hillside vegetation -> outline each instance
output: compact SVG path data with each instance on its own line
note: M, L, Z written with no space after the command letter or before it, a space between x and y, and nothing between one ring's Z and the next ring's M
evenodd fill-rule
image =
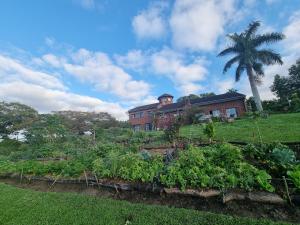
M271 115L267 118L258 118L257 121L250 118L245 118L237 120L232 123L215 123L216 129L216 140L227 141L255 142L260 142L259 131L263 142L293 142L300 141L300 113L291 113L289 114L277 114ZM202 125L191 125L185 126L181 128L181 135L188 138L200 138L205 140L207 139L203 133L203 129Z

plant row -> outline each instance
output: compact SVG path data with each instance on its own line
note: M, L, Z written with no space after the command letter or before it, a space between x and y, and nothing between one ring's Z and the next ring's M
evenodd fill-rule
M15 173L30 174L32 175L43 176L47 175L65 177L80 177L85 171L93 172L99 178L108 178L159 184L169 187L178 187L182 189L189 188L215 188L223 190L231 188L240 188L248 190L256 189L260 189L272 192L276 190L271 182L271 178L279 172L290 177L297 188L300 190L300 166L285 146L279 145L274 145L272 150L267 150L262 146L259 147L250 145L243 149L237 147L229 144L221 144L204 147L198 147L190 146L186 149L178 152L177 154L166 157L155 155L151 155L146 151L138 153L124 149L117 145L101 145L90 151L68 160L43 162L32 160L25 160L14 162L7 160L0 161L0 174ZM255 159L257 165L252 164L250 159Z

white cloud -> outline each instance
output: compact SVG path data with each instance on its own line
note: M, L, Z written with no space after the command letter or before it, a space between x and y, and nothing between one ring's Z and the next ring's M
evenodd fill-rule
M158 2L151 4L147 10L145 10L141 11L138 15L134 17L132 23L133 29L138 38L142 39L147 38L151 38L156 39L160 38L166 34L166 24L163 13L167 6L166 2Z
M143 69L146 65L146 61L144 53L140 50L131 50L125 55L115 55L115 57L114 57L118 65L124 68L136 71L142 71Z
M225 1L221 0L177 0L174 5L170 21L170 25L173 36L173 42L176 47L186 49L195 50L193 51L203 50L208 51L214 49L217 41L218 37L224 33L224 26L231 16L232 17L235 11L235 0L229 0Z
M79 2L83 8L84 7L86 9L93 9L95 6L96 5L94 0L79 0Z
M284 41L286 49L287 50L290 52L296 52L300 53L300 11L296 11L298 12L293 13L291 17L289 19L289 23L283 30L283 32L286 36L286 40Z
M89 111L103 112L107 112L111 114L120 120L127 120L128 118L126 113L126 109L122 108L119 104L106 102L99 99L87 96L80 95L69 92L58 90L49 89L42 86L36 84L32 84L21 81L15 81L11 82L5 82L0 84L0 92L1 100L19 102L29 105L41 112L46 112L62 110Z
M43 55L42 58L44 61L54 67L58 67L62 66L62 64L65 60L56 56L52 54L45 54L47 55Z
M54 75L31 68L25 65L21 62L16 59L0 54L0 78L2 81L6 81L21 80L34 84L38 84L44 87L49 88L58 89L62 90L66 89L65 85L57 78Z
M159 52L154 53L151 57L151 62L152 70L157 74L166 76L171 79L174 83L176 88L183 94L188 94L198 92L202 87L198 82L204 79L205 75L206 75L207 71L204 65L205 61L202 59L198 58L194 60L190 63L185 63L184 56L168 48L165 48Z
M148 95L150 91L150 85L144 81L140 80L134 80L131 75L127 73L120 67L116 66L106 54L101 52L92 52L85 49L81 49L77 51L72 53L67 60L65 57L65 62L62 60L58 60L57 64L60 64L63 70L73 76L80 80L81 82L93 85L96 90L101 91L107 92L115 95L122 99L133 101L137 101L142 99ZM58 59L58 58L54 56L50 57L49 58L49 54L47 58Z

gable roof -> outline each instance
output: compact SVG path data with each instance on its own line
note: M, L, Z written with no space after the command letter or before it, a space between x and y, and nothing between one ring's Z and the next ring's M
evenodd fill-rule
M219 103L231 101L235 100L244 99L246 96L242 94L235 92L231 93L227 93L218 95L204 97L196 99L192 99L190 100L190 104L193 105L201 106ZM159 110L161 112L166 112L175 111L181 109L183 109L187 102L186 101L182 101L182 102L175 103L162 106Z
M158 107L159 103L153 103L155 104L150 104L136 107L132 109L131 109L128 111L129 113L148 110L155 109L157 109L157 105Z
M233 93L228 93L217 95L204 97L196 99L191 99L189 104L201 106L219 103L231 101L235 100L244 99L246 96L242 94L235 92L231 92ZM183 102L179 102L165 105L158 109L157 106L158 108L159 103L156 103L142 106L136 107L128 111L130 113L140 111L150 110L157 109L161 112L166 112L175 111L181 109L183 109L186 104L186 101L181 101Z

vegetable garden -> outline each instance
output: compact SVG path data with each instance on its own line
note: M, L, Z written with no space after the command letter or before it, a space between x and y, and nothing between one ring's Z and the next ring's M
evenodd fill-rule
M98 130L96 136L62 135L52 138L48 135L42 135L34 134L28 137L28 141L24 143L12 140L6 139L0 143L0 179L11 177L21 182L27 180L48 180L50 187L62 182L80 182L88 186L101 187L111 187L118 192L124 190L137 190L176 196L191 196L201 199L205 198L209 201L218 201L224 203L235 200L245 205L250 201L259 202L267 205L271 203L278 207L289 207L296 210L296 214L291 221L300 220L299 205L300 183L300 168L297 150L279 143L265 143L241 145L235 145L224 142L215 142L203 144L203 140L195 138L189 139L178 135L179 128L175 126L174 130L168 130L164 132L134 132L125 128L114 128ZM212 140L215 127L211 123L204 128L204 133ZM150 148L164 146L173 149L162 154L153 153ZM282 219L290 220L292 219L283 217Z

